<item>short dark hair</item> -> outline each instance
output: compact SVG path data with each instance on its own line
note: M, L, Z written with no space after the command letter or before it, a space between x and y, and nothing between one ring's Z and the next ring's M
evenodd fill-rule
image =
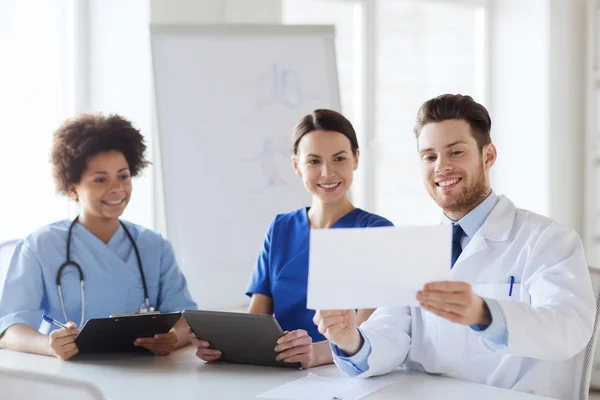
M297 155L299 143L304 136L311 132L319 130L326 131L333 131L341 133L348 138L351 144L352 155L356 155L359 147L355 130L349 120L341 114L335 111L326 109L317 109L302 118L295 128L292 139L292 151L293 155Z
M487 110L484 106L474 101L471 96L456 94L444 94L427 101L419 108L414 129L415 135L418 139L423 126L429 123L440 122L453 119L464 120L470 125L471 132L478 145L480 152L484 146L491 143L491 119Z
M125 156L132 176L137 176L149 163L145 157L146 145L140 131L132 126L131 122L118 115L103 116L102 114L81 114L76 117L65 121L54 133L50 160L53 168L53 175L57 192L63 194L68 194L69 187L80 182L89 158L100 153L111 151L119 151Z

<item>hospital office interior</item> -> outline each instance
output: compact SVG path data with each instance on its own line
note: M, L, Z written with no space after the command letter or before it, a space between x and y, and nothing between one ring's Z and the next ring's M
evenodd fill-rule
M508 195L517 206L552 218L575 230L583 240L589 265L600 267L600 27L600 2L596 0L117 0L0 0L0 107L3 125L0 131L0 242L23 238L41 226L78 215L76 204L56 194L48 160L53 131L67 118L82 112L119 113L133 122L145 136L152 164L134 183L135 191L123 218L166 234L155 107L148 24L323 24L335 26L337 68L342 112L354 123L359 137L362 160L351 191L355 206L383 216L398 225L438 224L442 213L428 195L421 180L413 128L416 112L423 101L443 93L469 94L489 110L492 120L491 138L499 153L490 179L495 193Z

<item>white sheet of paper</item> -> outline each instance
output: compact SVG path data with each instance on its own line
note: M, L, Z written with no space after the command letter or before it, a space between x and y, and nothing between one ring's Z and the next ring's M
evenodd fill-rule
M417 306L416 293L429 281L450 280L451 254L451 225L447 224L434 226L321 229L312 229L310 239L308 291L307 309L349 309L372 308L391 306Z
M340 378L334 377L323 377L310 373L307 376L280 386L263 393L256 396L258 398L300 400L308 399L315 400L358 400L392 383L392 381L379 378L361 379L344 377Z

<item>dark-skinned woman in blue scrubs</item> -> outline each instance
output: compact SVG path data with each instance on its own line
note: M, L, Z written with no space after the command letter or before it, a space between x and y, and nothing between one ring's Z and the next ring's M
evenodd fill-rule
M251 297L248 313L273 314L286 333L279 341L275 349L278 353L277 359L292 363L300 362L303 368L332 363L332 356L329 344L312 321L315 311L306 308L307 296L309 236L311 229L375 227L392 226L391 222L384 218L355 207L347 195L353 181L353 173L358 168L360 155L357 137L353 125L342 115L332 110L316 110L300 120L293 133L292 164L295 172L302 180L307 190L312 193L312 206L289 213L276 216L268 230L246 293ZM200 339L193 339L199 359L213 361L220 359L221 351L208 348L209 343ZM359 324L367 319L374 310L356 310Z

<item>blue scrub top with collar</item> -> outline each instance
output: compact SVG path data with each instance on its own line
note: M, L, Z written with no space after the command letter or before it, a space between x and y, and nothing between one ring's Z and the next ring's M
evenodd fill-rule
M72 221L62 221L44 227L33 233L17 245L8 269L0 302L0 335L10 326L20 323L25 324L45 334L58 328L42 321L42 313L65 323L56 283L57 270L65 261L68 229ZM133 247L121 225L106 244L77 222L72 230L71 257L83 269L85 288L85 321L94 318L106 318L113 314L138 312L144 299L143 283ZM147 283L150 303L160 312L165 313L198 308L188 292L186 280L178 266L171 244L157 233L128 222L124 222L138 246ZM75 267L69 266L63 270L61 282L67 318L79 324L81 316L81 293L79 275Z
M299 329L305 329L315 342L326 340L312 321L315 311L307 309L308 260L310 228L307 207L287 214L278 215L272 222L267 233L247 290L247 295L260 294L270 297L273 301L274 315L284 331L291 331ZM394 226L391 222L384 218L357 208L340 218L331 228L356 228Z

